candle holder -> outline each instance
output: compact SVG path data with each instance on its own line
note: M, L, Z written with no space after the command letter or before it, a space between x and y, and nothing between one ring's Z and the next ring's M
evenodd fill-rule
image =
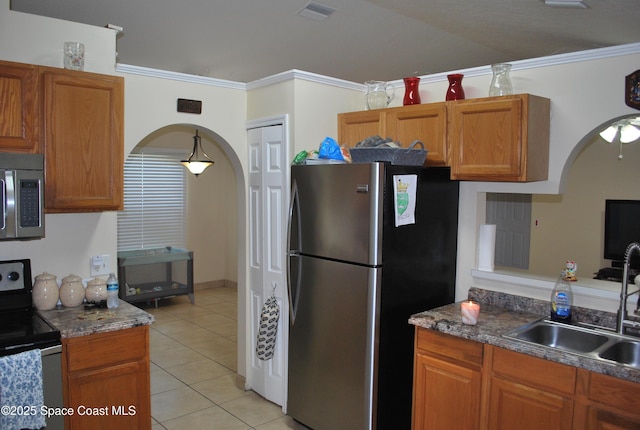
M476 325L477 323L480 311L480 305L477 303L470 300L461 303L461 310L462 320L463 324L470 325Z

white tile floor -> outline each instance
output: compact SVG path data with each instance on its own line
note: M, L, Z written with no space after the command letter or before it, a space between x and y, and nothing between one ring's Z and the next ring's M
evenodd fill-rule
M232 430L250 429L263 430L306 429L282 413L281 407L266 400L254 392L241 390L236 385L237 359L237 290L227 287L215 287L196 290L195 306L184 296L159 301L158 309L152 306L140 306L155 316L156 321L150 328L151 374L151 394L153 430L195 428L199 429Z

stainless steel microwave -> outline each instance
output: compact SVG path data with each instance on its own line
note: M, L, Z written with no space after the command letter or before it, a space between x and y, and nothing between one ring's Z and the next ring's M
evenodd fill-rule
M0 200L1 204L0 235L0 240L43 238L45 233L44 218L44 160L43 155L0 152Z

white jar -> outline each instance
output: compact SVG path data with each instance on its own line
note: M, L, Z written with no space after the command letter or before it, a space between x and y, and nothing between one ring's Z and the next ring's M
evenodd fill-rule
M33 304L37 310L49 310L55 308L59 298L59 290L56 279L56 276L45 272L35 277L36 280L33 286L32 295Z
M82 278L76 275L72 274L62 279L62 284L60 288L60 300L65 307L75 307L80 305L84 302L85 294L84 287L82 283Z
M85 295L87 302L91 303L95 303L107 300L106 281L99 278L95 278L87 282L87 286L85 291Z

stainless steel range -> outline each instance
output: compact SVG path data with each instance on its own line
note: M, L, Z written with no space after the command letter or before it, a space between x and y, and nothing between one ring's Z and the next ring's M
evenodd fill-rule
M30 259L0 261L0 357L35 349L40 349L42 356L43 383L45 407L63 407L62 394L61 349L60 331L43 319L32 306L32 280ZM56 429L63 429L64 425L62 416L54 416L47 419L47 430Z

